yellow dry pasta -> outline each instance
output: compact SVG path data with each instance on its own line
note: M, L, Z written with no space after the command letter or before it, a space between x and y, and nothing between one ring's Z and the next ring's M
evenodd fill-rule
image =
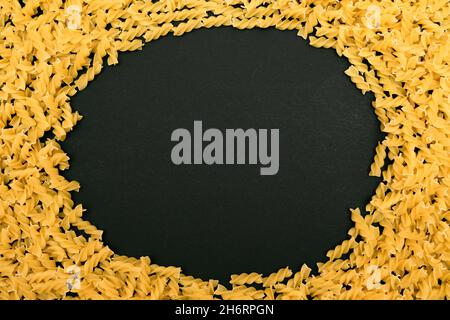
M0 8L0 299L448 299L450 295L450 195L450 8L448 0L340 0L159 0L80 0L32 1L2 0ZM352 64L345 73L363 93L372 92L375 97L372 104L386 138L378 145L370 174L381 177L382 181L364 211L351 210L352 227L348 232L349 238L327 253L328 260L317 264L319 271L315 274L305 265L295 272L286 267L266 276L256 273L232 275L230 284L220 284L216 281L199 279L183 274L180 268L155 265L148 257L134 258L117 255L102 242L102 232L83 218L84 208L71 200L71 192L79 189L79 183L65 179L60 173L69 167L68 157L57 142L64 140L82 117L70 107L71 97L88 85L105 65L118 64L120 52L140 50L145 43L167 35L179 36L196 29L229 26L239 29L275 27L280 30L292 30L315 47L332 48ZM43 135L50 130L55 137L44 141ZM77 235L81 230L86 236Z

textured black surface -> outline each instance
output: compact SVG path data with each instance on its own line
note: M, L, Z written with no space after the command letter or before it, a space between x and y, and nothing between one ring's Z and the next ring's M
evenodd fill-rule
M72 99L72 106L85 117L63 145L71 158L71 167L65 176L80 181L82 188L73 198L87 209L86 218L105 231L104 240L116 253L136 256L149 255L155 264L182 266L184 272L197 276L227 280L230 273L255 271L267 273L287 265L297 269L304 262L314 267L316 262L323 261L327 251L346 238L350 222L349 208L364 208L379 180L367 175L377 141L381 139L377 121L370 105L371 96L363 96L343 73L349 63L332 50L312 48L293 32L272 30L252 30L240 31L228 28L211 30L199 30L179 38L167 37L146 45L143 51L120 54L120 65L106 68L87 88ZM280 172L275 176L259 176L259 165L209 166L176 166L171 163L171 132L178 127L192 129L194 120L202 120L205 128L280 128Z

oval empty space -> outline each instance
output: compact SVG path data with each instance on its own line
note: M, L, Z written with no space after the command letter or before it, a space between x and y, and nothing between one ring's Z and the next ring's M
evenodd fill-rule
M363 96L343 72L350 64L331 50L312 48L294 32L273 30L236 30L227 28L192 32L180 38L169 36L146 45L142 51L121 53L118 66L106 67L89 86L72 99L72 104L84 117L63 147L71 159L71 167L64 175L81 183L81 191L74 194L74 200L86 207L85 217L104 232L104 241L118 254L138 257L148 255L155 264L180 266L190 275L227 281L232 273L252 272L269 273L285 266L297 268L305 262L311 267L325 259L325 253L346 238L350 223L349 208L364 208L380 180L367 176L377 143L382 138L377 120L370 104L373 96ZM182 127L193 133L194 120L202 121L203 129L216 128L223 132L227 129L279 129L279 169L276 175L260 175L261 164L197 165L175 165L171 159L171 151L176 143L171 141L171 132Z

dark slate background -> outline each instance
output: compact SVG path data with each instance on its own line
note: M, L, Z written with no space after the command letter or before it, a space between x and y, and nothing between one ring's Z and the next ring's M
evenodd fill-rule
M349 63L330 49L314 49L292 31L262 30L237 31L228 27L210 30L199 30L178 38L169 36L146 45L142 51L120 54L119 65L105 68L95 81L72 99L72 106L85 117L62 145L71 158L71 167L64 175L81 183L81 192L73 194L74 199L87 209L86 218L105 231L104 240L118 254L136 256L149 255L155 264L181 266L184 272L195 276L228 280L230 274L256 271L268 274L285 265L298 269L304 262L315 268L315 262L324 261L327 251L346 238L350 224L349 208L364 207L369 200L379 180L368 175L376 144L382 138L378 123L370 105L373 96L363 96L343 73ZM194 120L202 120L205 128L280 128L280 170L276 176L259 176L259 165L210 166L204 165L176 166L171 163L170 153L174 144L170 140L171 132L178 127L192 130Z

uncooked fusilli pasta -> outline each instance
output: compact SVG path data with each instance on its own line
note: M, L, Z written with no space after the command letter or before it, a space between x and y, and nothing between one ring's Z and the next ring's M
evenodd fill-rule
M33 1L1 0L0 8L0 299L375 299L442 299L450 297L450 196L450 8L448 0L266 0L77 0ZM82 117L70 107L70 98L89 84L105 65L118 64L120 52L139 50L146 43L167 35L179 36L196 29L229 26L240 29L273 27L282 30L292 30L315 47L333 48L352 65L345 72L361 91L374 93L373 109L386 136L377 148L371 174L383 178L364 212L351 210L352 227L348 232L349 238L327 253L328 261L318 263L319 271L314 275L306 265L295 273L286 267L266 277L256 273L232 275L230 285L194 278L183 274L180 268L155 265L148 257L134 258L117 255L102 242L102 232L83 218L84 208L71 200L71 192L79 189L79 183L65 179L60 173L69 167L69 160L57 141L63 141ZM54 138L43 140L45 132L52 132Z

